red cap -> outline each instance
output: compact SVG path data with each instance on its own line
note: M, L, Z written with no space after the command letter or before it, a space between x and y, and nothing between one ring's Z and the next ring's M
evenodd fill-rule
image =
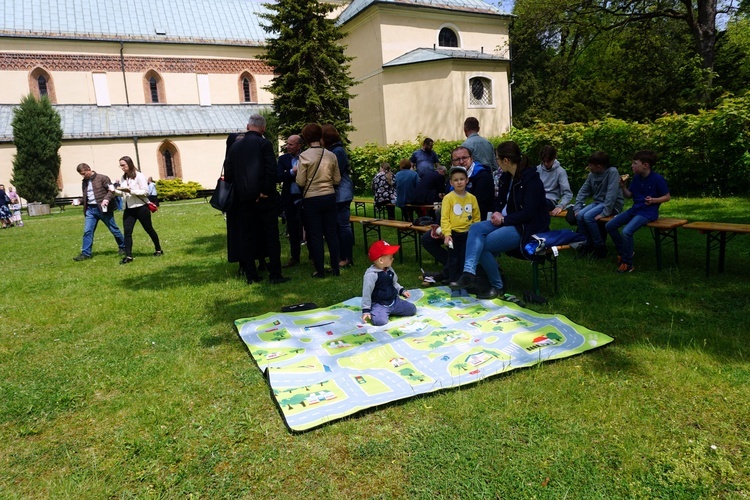
M400 245L391 245L383 240L379 240L374 243L371 246L368 253L368 256L371 261L374 261L385 255L393 255L400 249Z

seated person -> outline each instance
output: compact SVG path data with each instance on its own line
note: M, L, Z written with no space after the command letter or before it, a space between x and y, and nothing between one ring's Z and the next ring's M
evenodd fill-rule
M566 171L561 167L559 162L556 158L557 151L552 145L547 145L542 148L540 155L541 164L537 166L537 170L543 183L546 194L546 206L551 216L556 216L569 204L573 196Z
M445 176L446 170L444 166L438 166L436 169L424 174L419 181L413 195L413 203L419 205L432 205L442 199L446 191ZM423 214L420 210L420 215L426 215L427 209Z
M607 254L605 242L598 224L599 219L619 213L623 209L624 200L620 185L620 176L616 168L610 166L608 154L600 151L590 155L588 166L590 173L577 195L574 210L578 228L578 232L587 237L587 244L580 248L579 255L587 255L594 254L596 258L605 258ZM586 206L586 202L589 197L593 199L591 203Z
M477 199L465 190L468 180L468 176L464 167L453 167L450 172L450 182L453 190L443 198L441 213L441 223L433 231L423 234L422 239L423 248L429 252L448 272L443 274L451 281L457 281L462 272L465 258L465 251L469 227L480 219L480 214ZM449 250L445 249L441 244L445 245Z
M372 181L372 189L374 198L376 213L384 208L387 209L388 219L395 220L395 208L394 204L396 200L396 188L394 176L391 171L389 163L385 162L381 164L379 172L375 175Z
M667 202L671 199L667 183L663 176L653 171L657 156L655 152L648 150L642 150L635 153L631 166L634 176L629 189L625 183L628 176L621 176L620 185L625 198L633 198L634 202L633 206L610 221L605 226L616 247L618 255L618 273L628 273L634 270L633 262L634 248L633 236L638 229L658 218L658 212L661 204ZM624 225L621 235L618 229Z
M413 210L405 205L413 203L413 195L418 183L419 177L416 171L412 170L410 161L407 159L402 159L399 164L400 171L395 175L396 193L396 206L402 210L402 216L403 220L411 221Z
M467 191L473 194L477 199L479 206L481 216L481 220L485 220L488 213L492 211L494 205L495 193L495 183L490 169L475 161L470 150L464 146L459 146L452 151L451 156L452 166L465 168L469 178L467 186Z
M365 272L363 280L363 288L361 304L363 322L371 321L374 326L381 326L387 324L391 315L404 316L412 316L416 314L416 306L412 303L402 299L399 297L409 298L411 293L399 284L397 275L391 266L394 259L393 255L399 250L400 245L390 245L381 239L372 244L368 252L368 256L372 264Z
M549 230L550 215L546 209L544 187L535 168L529 165L528 156L522 155L518 144L512 141L507 141L498 145L496 152L497 159L503 173L500 179L500 188L494 211L489 219L472 225L469 230L463 274L457 282L451 282L449 286L453 289L467 288L475 283L478 264L482 267L487 274L491 288L477 294L477 298L492 299L504 293L504 285L497 265L496 256L501 253L516 250L522 251L523 247L530 241L533 234Z

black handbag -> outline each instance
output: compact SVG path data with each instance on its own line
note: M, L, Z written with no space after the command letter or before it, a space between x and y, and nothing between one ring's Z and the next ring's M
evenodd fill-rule
M233 184L224 180L224 171L222 166L222 173L219 179L218 179L216 187L210 199L210 205L214 208L223 212L225 212L229 210L232 204L233 198Z

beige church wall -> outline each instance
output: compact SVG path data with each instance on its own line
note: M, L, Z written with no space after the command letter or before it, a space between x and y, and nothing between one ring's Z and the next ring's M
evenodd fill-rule
M12 162L16 152L15 146L11 143L0 143L0 183L5 184L6 187L13 185L11 181L12 173L13 169Z
M462 122L467 116L475 116L479 119L482 135L491 136L499 135L509 130L509 119L506 69L504 64L486 65L482 71L477 71L475 62L467 63L458 61L405 66L387 69L383 77L384 114L388 117L386 143L416 139L420 133L434 139L455 140L463 138ZM468 78L482 75L493 80L493 97L494 107L482 108L470 108L468 102Z
M60 151L62 188L59 197L81 196L81 181L75 167L80 163L87 163L96 171L105 174L114 180L123 175L117 163L122 156L130 156L145 176L159 180L159 149L166 139L161 138L142 138L138 140L138 153L132 139L85 141L64 141ZM196 181L206 188L213 188L220 173L225 151L226 136L194 136L174 138L169 139L177 150L184 181ZM15 153L15 147L2 145L0 149L0 183L5 179L10 179L12 158ZM245 128L241 125L237 130Z
M55 104L96 104L96 99L91 72L79 72L57 71L51 73L56 99Z
M352 121L357 130L347 134L354 147L362 146L369 142L380 144L386 144L386 126L384 118L383 102L381 84L381 74L375 74L353 89L359 95L350 101L350 105Z
M486 53L494 53L495 46L507 44L507 22L500 20L496 17L481 18L476 16L459 13L428 12L422 13L418 16L403 17L403 11L392 8L383 8L379 18L381 25L381 37L383 41L382 63L385 63L417 48L437 48L438 34L441 27L447 26L452 28L458 32L460 49L481 51L483 46Z
M375 71L379 71L383 63L383 58L381 50L381 34L379 16L375 13L378 9L370 9L344 26L343 31L345 35L341 42L347 46L346 54L353 57L350 74L357 80ZM359 92L359 85L353 89L355 93Z
M198 85L195 73L165 73L160 74L164 80L164 84L166 95L166 104L180 104L195 105L199 104L199 98Z
M239 104L243 103L239 78L240 74L208 74L211 99L211 104ZM257 99L255 102L262 104L270 104L272 101L272 94L263 88L270 85L273 75L252 75L255 82L255 92Z
M0 104L17 104L26 96L30 93L28 78L28 72L24 71L11 71L8 70L0 72L0 87L3 91L0 91Z

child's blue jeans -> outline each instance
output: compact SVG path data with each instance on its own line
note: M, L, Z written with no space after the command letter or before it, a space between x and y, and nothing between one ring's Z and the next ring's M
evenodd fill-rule
M376 303L372 303L371 314L371 321L373 326L381 326L387 324L391 315L400 316L412 316L416 314L416 306L412 303L401 298L402 297L397 297L393 303L388 306Z
M598 203L594 202L586 206L579 211L576 218L577 220L578 232L586 236L588 243L598 247L605 245L598 226L598 221L594 218L603 212L605 205L602 203Z
M607 223L605 227L608 233L612 238L618 253L624 264L632 265L633 261L634 241L633 235L636 231L650 222L650 220L644 216L631 214L630 211L625 211ZM617 230L624 226L622 233Z

